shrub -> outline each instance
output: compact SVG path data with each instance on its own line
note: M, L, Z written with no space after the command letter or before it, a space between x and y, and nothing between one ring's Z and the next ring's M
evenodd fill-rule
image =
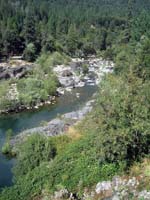
M83 64L82 66L83 74L85 74L85 75L89 72L89 68L88 64Z
M6 141L3 146L2 149L2 153L4 154L8 154L12 156L14 156L14 153L12 151L12 147L10 143L10 140L13 134L12 130L10 129L9 128L6 132Z
M35 46L33 43L29 43L26 47L23 53L23 55L24 59L30 62L34 61L36 57L36 53L35 55L36 51Z
M5 154L11 154L11 149L12 149L10 144L11 143L7 142L3 145L2 149L2 153Z
M45 53L41 54L41 56L37 59L37 63L41 65L41 66L45 68L55 66L55 65L66 64L70 61L70 58L64 54L63 53L55 52L51 54Z
M91 114L85 119L79 127L82 133L82 137L78 140L73 141L69 144L68 138L61 138L59 141L59 137L51 140L41 138L41 136L33 136L20 147L19 152L18 161L15 170L15 175L16 179L15 186L15 191L19 191L17 199L31 199L35 195L39 195L44 188L50 192L56 191L58 185L61 185L72 192L81 192L86 187L90 187L100 181L111 179L114 175L122 173L133 161L138 160L149 153L149 116L148 108L150 104L149 99L149 82L143 82L132 74L128 78L126 84L124 78L112 75L108 76L101 86L95 108ZM50 153L53 148L54 146L55 155ZM53 162L49 162L52 158ZM5 196L5 190L4 193L2 197ZM56 150L58 153L56 156ZM51 156L49 158L49 152Z
M55 157L56 153L56 149L52 141L47 139L45 136L42 136L38 134L34 134L34 135L29 136L26 141L22 144L20 145L17 157L17 163L15 167L14 172L17 178L18 177L26 174L38 166L43 162L50 161Z
M109 75L105 81L101 85L99 95L97 98L97 104L92 116L88 120L84 127L88 132L93 132L94 130L100 134L98 142L101 149L99 157L101 163L108 162L110 163L115 162L119 162L125 160L129 165L134 160L138 160L145 155L149 153L149 148L150 138L149 131L150 127L149 120L149 111L150 99L149 86L149 82L143 83L142 79L137 78L133 74L129 74L127 79L113 75ZM93 125L90 129L89 122L91 120Z
M4 110L8 108L9 108L9 107L11 103L10 104L10 99L8 99L7 94L8 96L9 86L9 81L1 81L0 84L0 110Z
M19 97L20 103L26 106L32 106L39 102L44 101L48 99L50 95L55 95L58 83L57 84L57 80L53 74L48 75L50 76L44 77L46 76L41 76L39 80L39 78L35 76L36 77L31 76L27 78L22 79L18 81L18 85L17 85L19 93Z

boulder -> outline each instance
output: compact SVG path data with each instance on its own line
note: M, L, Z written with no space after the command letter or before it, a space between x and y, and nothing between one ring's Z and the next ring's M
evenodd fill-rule
M60 77L58 78L61 85L61 86L66 87L74 87L75 83L74 79L72 78L74 77Z
M150 199L150 191L145 190L141 192L138 194L138 199L141 200L139 199L148 200Z
M10 71L2 71L4 72L0 73L0 80L5 79L9 79L13 76L10 75L12 74L8 72Z
M73 73L69 70L65 70L62 72L62 76L65 77L69 77L73 75Z
M19 143L23 141L23 139L27 137L28 135L33 134L37 134L37 133L46 135L47 136L54 136L62 134L66 131L67 131L69 127L76 123L78 121L82 119L87 113L91 111L92 107L92 105L94 102L94 100L90 100L92 101L88 101L85 106L81 109L73 112L67 113L61 116L61 118L56 118L50 121L47 125L34 128L30 129L28 129L22 132L13 138L11 140L11 145L14 146Z
M114 192L112 190L112 186L111 181L105 181L98 183L96 186L96 190L95 190L97 194L99 194L103 193L107 191L109 191Z
M46 134L48 136L54 136L62 133L66 130L65 129L67 126L63 120L59 119L55 119L51 121L48 123L48 124L43 130Z
M9 65L0 66L0 80L4 79L17 78L21 78L25 76L31 69L32 71L33 65L34 64L20 65L13 67L12 66L8 64Z

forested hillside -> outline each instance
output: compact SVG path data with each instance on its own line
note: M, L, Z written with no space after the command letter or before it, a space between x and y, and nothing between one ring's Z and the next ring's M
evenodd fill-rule
M12 187L3 189L0 194L0 200L37 200L54 199L53 194L61 189L66 189L71 193L75 194L77 200L90 200L105 199L96 195L86 199L83 194L86 191L91 191L99 181L110 180L116 175L128 177L135 176L138 180L137 193L125 191L125 196L118 197L119 200L147 200L144 196L137 198L138 193L142 191L150 191L150 78L150 1L146 0L131 0L127 1L119 0L51 0L19 1L0 0L0 14L1 58L8 57L11 55L23 54L26 60L33 61L40 55L46 54L51 56L56 51L66 56L77 57L84 57L90 54L94 54L113 61L115 65L113 73L106 76L99 87L96 98L96 103L91 113L82 121L75 126L72 131L60 136L48 138L38 134L33 135L16 148L17 160L13 170L14 176L14 184ZM36 81L40 79L38 74Z
M16 55L24 53L24 57L28 60L34 61L42 50L53 52L54 51L62 51L72 55L86 53L95 53L96 51L103 50L112 45L114 41L118 40L119 30L126 30L128 26L129 21L132 16L136 17L143 9L150 9L150 4L148 1L132 0L127 1L119 0L118 1L112 0L87 0L83 1L75 0L55 0L57 1L49 0L42 0L44 1L36 0L12 0L14 1L6 0L0 0L0 56L8 57L12 55ZM31 55L33 51L35 55ZM127 35L127 40L129 39Z

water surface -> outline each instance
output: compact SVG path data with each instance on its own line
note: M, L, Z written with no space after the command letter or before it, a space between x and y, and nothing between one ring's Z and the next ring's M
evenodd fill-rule
M86 87L74 89L72 92L67 92L62 96L57 99L57 103L54 105L45 106L38 110L22 112L17 114L10 114L5 116L1 116L0 119L0 150L6 139L6 131L11 128L15 136L17 134L23 130L35 127L40 126L43 121L50 121L50 120L55 118L59 115L70 112L76 110L77 110L89 100L96 91L96 86L84 86ZM15 159L10 159L0 153L0 188L12 185L12 168L15 162ZM80 97L78 99L76 93L80 93Z

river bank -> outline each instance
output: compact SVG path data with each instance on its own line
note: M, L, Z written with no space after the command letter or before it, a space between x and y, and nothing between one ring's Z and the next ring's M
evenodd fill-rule
M60 135L67 131L68 130L70 126L72 126L83 119L92 109L95 101L93 98L92 100L88 101L83 107L76 111L73 111L60 116L52 120L46 124L47 125L37 127L30 129L28 129L20 133L15 137L11 139L10 143L12 148L13 148L18 144L22 142L29 136L33 134L41 134L47 136L47 137Z
M0 110L0 114L17 113L22 111L29 110L39 109L39 108L44 106L45 105L55 104L56 102L56 98L60 96L60 95L64 95L64 92L67 91L71 92L74 88L78 88L86 86L94 86L99 84L102 78L106 73L114 71L113 70L113 68L114 64L110 61L106 61L101 58L94 58L82 59L76 58L71 60L68 65L57 65L53 67L53 72L56 76L58 80L58 84L59 86L56 91L56 94L52 96L48 96L47 100L39 100L38 102L34 102L31 106L27 106L22 104L20 104L19 97L19 93L17 87L18 86L14 83L11 84L7 95L8 97L12 102L12 106L8 109ZM22 66L18 66L18 70L17 71L17 67L14 67L10 70L15 69L15 77L18 77L20 73L20 67L25 75L29 69L29 65L26 69L26 65ZM80 95L76 93L77 97ZM15 102L15 106L14 107L13 102ZM31 65L32 67L33 69L33 65Z
M5 132L10 128L15 133L12 138L11 143L13 146L27 136L27 133L32 132L34 133L38 131L39 133L42 129L43 133L41 134L46 134L48 136L56 135L64 133L69 127L82 119L87 113L91 111L94 102L90 100L97 89L97 86L100 82L105 74L113 71L113 65L107 61L103 61L102 59L96 59L92 58L92 61L88 61L91 63L87 74L84 75L84 79L82 73L77 73L77 69L83 70L82 65L83 61L79 60L73 61L75 63L72 67L68 66L64 66L60 72L60 66L56 66L54 70L58 77L60 82L62 80L67 84L61 84L61 87L57 89L62 92L59 98L57 98L56 104L50 104L43 106L37 108L39 109L27 110L29 111L13 114L13 113L5 115L0 118L1 122L0 129L1 147L3 146L6 138ZM5 161L3 165L5 158L0 152L0 158L1 170L3 175L0 179L0 187L8 186L12 184L12 175L11 170L14 164L14 160ZM81 81L74 81L79 85L73 84L67 80L79 80L79 77ZM66 69L72 71L69 76L68 71L65 77L64 75L64 70L66 74ZM40 126L41 122L43 125L43 120L46 125ZM94 72L95 76L91 76ZM40 128L34 128L38 126ZM10 174L8 178L7 174ZM84 102L88 102L87 104Z
M19 133L26 131L25 130L34 128L40 126L48 124L50 121L56 118L61 115L64 115L65 113L69 113L73 111L79 110L81 108L85 105L85 102L90 101L91 98L93 94L97 91L97 87L95 86L84 86L86 87L76 88L70 92L67 91L57 99L56 104L47 105L39 108L40 109L24 111L19 113L12 113L5 115L1 115L0 118L0 147L1 149L4 144L7 136L6 133L8 129L11 129L13 133L12 138L13 136L13 140ZM16 159L13 159L4 155L3 155L0 150L0 169L1 173L0 178L0 188L1 188L12 185L12 177L13 179L12 169L15 163ZM79 97L76 96L76 93L78 93Z
M78 88L86 86L95 86L99 85L99 84L106 73L111 73L113 70L113 63L108 61L105 61L99 58L92 58L87 60L81 59L72 59L72 61L69 65L69 66L62 65L58 65L54 67L54 71L58 79L61 86L57 90L57 91L59 95L63 95L66 91L71 92L74 88ZM39 134L43 134L47 136L54 136L62 134L71 126L75 124L77 122L83 119L86 115L88 113L92 110L94 100L92 97L92 100L88 101L83 107L76 111L73 111L60 116L59 118L56 118L51 121L46 125L31 129L26 130L18 135L14 138L11 141L11 146L13 147L21 141L22 141L29 135L37 133ZM84 72L84 67L85 65L87 70L85 74ZM79 98L80 94L76 93L76 97Z

